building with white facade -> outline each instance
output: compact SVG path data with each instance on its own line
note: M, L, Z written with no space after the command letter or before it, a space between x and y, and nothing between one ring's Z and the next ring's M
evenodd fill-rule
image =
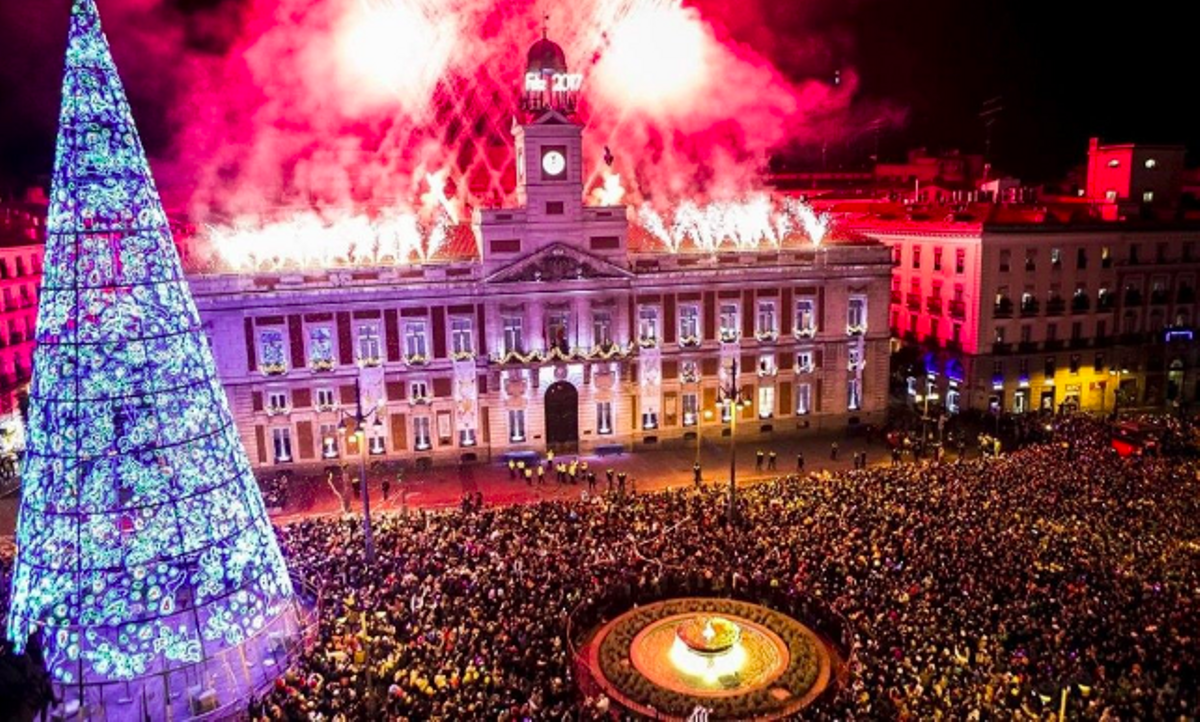
M529 51L529 74L546 80L545 89L527 80L514 138L518 159L518 205L476 211L471 228L459 228L437 254L423 263L263 273L194 272L190 283L215 351L221 375L251 460L256 465L321 464L360 454L354 434L339 434L338 426L360 397L376 414L365 436L366 453L380 459L435 463L490 458L510 451L555 449L584 452L619 446L629 451L729 432L729 413L739 413L738 435L758 439L882 421L886 407L889 344L887 291L891 270L888 248L867 238L835 233L817 245L801 234L769 247L707 251L688 246L671 250L629 221L625 206L585 206L582 126L574 116L575 92L552 77L567 74L561 50L544 38ZM746 402L740 410L718 402L736 389Z

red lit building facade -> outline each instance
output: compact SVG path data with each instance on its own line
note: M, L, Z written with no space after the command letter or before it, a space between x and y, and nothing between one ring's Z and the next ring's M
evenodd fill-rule
M22 409L32 366L38 298L44 248L45 199L35 195L19 202L0 204L0 456L11 457L22 449L24 444Z

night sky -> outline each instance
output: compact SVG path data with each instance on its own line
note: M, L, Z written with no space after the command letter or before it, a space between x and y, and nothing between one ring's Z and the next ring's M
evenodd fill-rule
M995 130L993 157L998 168L1031 181L1055 179L1082 160L1090 134L1112 141L1179 142L1200 150L1200 115L1190 80L1196 64L1185 55L1193 39L1185 18L1162 12L1158 3L1124 4L1118 13L1079 3L1035 4L1027 1L985 3L960 0L874 0L766 3L761 11L769 23L737 24L735 2L699 0L698 5L729 14L731 32L739 39L759 46L766 32L776 32L770 55L787 74L831 77L835 68L853 68L860 76L862 97L906 110L907 122L879 133L883 158L899 158L908 146L982 151L984 133L979 114L983 101L1000 95L1004 109ZM48 174L51 162L69 0L30 3L0 2L0 187L15 187ZM154 0L121 0L98 0L146 147L152 156L170 153L173 131L167 119L178 88L159 69L133 67L138 50L121 29L122 14L151 8L162 21L186 25L185 41L201 52L222 49L228 30L216 29L197 12L220 8L224 17L235 18L243 0L166 0L164 8ZM830 150L831 163L851 163L874 151L874 137L860 137Z

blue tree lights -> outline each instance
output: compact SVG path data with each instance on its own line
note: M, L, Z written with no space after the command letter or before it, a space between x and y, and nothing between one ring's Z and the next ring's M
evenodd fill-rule
M174 672L247 666L247 648L271 632L291 633L296 628L291 583L233 422L93 0L77 0L71 15L30 398L28 441L7 634L19 649L40 630L47 660L56 681L79 686L163 676L153 693L164 700ZM236 650L241 664L229 664L230 651Z

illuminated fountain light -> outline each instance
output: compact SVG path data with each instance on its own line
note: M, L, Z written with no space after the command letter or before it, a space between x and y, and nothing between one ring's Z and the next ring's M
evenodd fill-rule
M707 686L718 686L722 679L736 674L745 667L747 656L741 638L741 629L737 624L724 618L698 616L678 626L669 654L670 661L680 672L700 680Z

